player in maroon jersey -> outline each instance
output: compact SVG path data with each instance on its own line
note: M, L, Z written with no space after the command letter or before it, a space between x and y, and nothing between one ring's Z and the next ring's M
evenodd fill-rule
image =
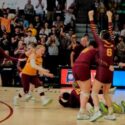
M80 89L77 85L77 87L73 88L70 93L66 91L60 94L59 98L59 102L63 107L78 108L80 107ZM89 105L90 105L87 109L89 112L90 110L93 111L92 108L93 110L93 102L91 96L90 97L88 101ZM114 87L110 89L110 95L112 96L116 90L116 87ZM99 94L103 94L102 88L99 93ZM101 109L102 112L104 112L104 109Z
M90 121L94 121L102 115L100 111L99 110L99 101L98 94L101 88L103 87L103 92L104 98L108 107L108 115L104 118L110 120L115 120L116 118L114 114L113 113L112 101L109 95L109 90L111 86L113 74L112 70L113 72L114 68L113 66L114 48L114 42L112 30L112 13L111 11L107 11L108 23L108 31L106 30L102 31L99 38L99 35L97 33L95 23L94 25L94 20L93 15L94 17L94 11L92 10L91 9L88 13L89 17L90 25L94 38L98 46L98 63L99 61L97 68L96 75L96 79L94 85L93 83L92 92L92 97L94 105L94 109L95 113L94 114L91 118Z
M96 48L94 48L95 44L95 42L90 42L88 47L84 49L83 50L75 61L72 69L74 78L75 78L75 80L78 84L80 88L81 92L80 93L80 110L77 116L77 119L80 120L85 120L90 118L87 111L86 106L87 103L90 96L91 83L90 80L91 75L90 74L90 67L91 63L95 60L95 56L97 52Z

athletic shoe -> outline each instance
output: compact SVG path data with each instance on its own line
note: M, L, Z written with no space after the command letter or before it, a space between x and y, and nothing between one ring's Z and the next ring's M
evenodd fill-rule
M18 96L14 96L13 100L13 104L14 106L18 106L20 104L18 103L19 99L18 101L19 97Z
M88 120L90 117L88 114L82 113L79 112L77 115L77 120Z
M99 102L99 106L102 113L102 114L106 114L104 115L108 114L108 110L103 102Z
M90 119L91 122L93 122L100 118L102 115L101 111L97 111L97 113L96 111Z
M123 109L124 114L125 112L125 101L121 101L121 105Z
M34 102L36 101L35 97L31 97L31 99L30 100Z
M112 115L108 115L104 116L104 119L109 120L116 120L116 117L113 113Z
M94 111L94 110L93 106L89 103L87 103L86 108L90 115L91 117L93 115Z
M117 104L118 103L113 102L112 104L114 113L123 113L123 109L121 108L124 107Z
M43 106L45 106L51 103L52 101L53 100L47 97L43 97L45 98L41 98L41 102Z
M110 94L114 94L117 88L118 87L114 87L110 89L109 92Z
M25 98L24 96L25 101L29 101L32 97L32 95L30 94L25 94Z

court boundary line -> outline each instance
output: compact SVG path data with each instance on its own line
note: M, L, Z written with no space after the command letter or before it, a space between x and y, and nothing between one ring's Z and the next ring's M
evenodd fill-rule
M4 119L0 120L0 124L1 123L9 119L13 114L13 108L9 105L6 103L2 101L0 101L0 103L4 105L9 109L9 113Z

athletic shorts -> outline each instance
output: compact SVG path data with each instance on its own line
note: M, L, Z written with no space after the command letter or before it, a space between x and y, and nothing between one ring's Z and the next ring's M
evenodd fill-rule
M109 70L109 68L102 66L98 66L96 72L96 77L95 78L99 81L105 84L113 83L112 82L113 76L113 72Z
M72 67L73 74L75 81L81 80L79 81L85 81L89 79L90 79L91 75L90 74L90 68L88 64L84 63L82 64L74 64L73 69Z
M25 94L26 93L30 92L29 91L29 85L32 84L36 86L34 87L38 87L41 86L40 80L39 79L37 75L36 76L32 76L24 74L22 74L21 79L21 80Z

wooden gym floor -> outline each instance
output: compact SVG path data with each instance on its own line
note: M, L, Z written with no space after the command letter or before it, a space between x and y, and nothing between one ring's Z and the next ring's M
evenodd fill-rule
M39 99L36 95L36 93L34 93L37 100L36 102L31 101L27 102L21 101L19 106L14 106L13 107L12 102L14 95L22 88L8 88L0 87L0 124L3 125L125 125L125 115L123 114L116 114L117 116L117 120L115 121L109 121L105 120L102 118L97 121L93 123L88 121L81 120L81 121L76 120L76 116L78 111L78 109L64 108L58 103L58 97L62 91L69 91L72 89L49 89L51 90L46 89L46 93L49 97L53 98L53 102L49 105L45 107L41 106ZM116 103L120 103L121 100L125 100L125 90L116 90L115 95L114 93L113 100L116 101L118 102Z

